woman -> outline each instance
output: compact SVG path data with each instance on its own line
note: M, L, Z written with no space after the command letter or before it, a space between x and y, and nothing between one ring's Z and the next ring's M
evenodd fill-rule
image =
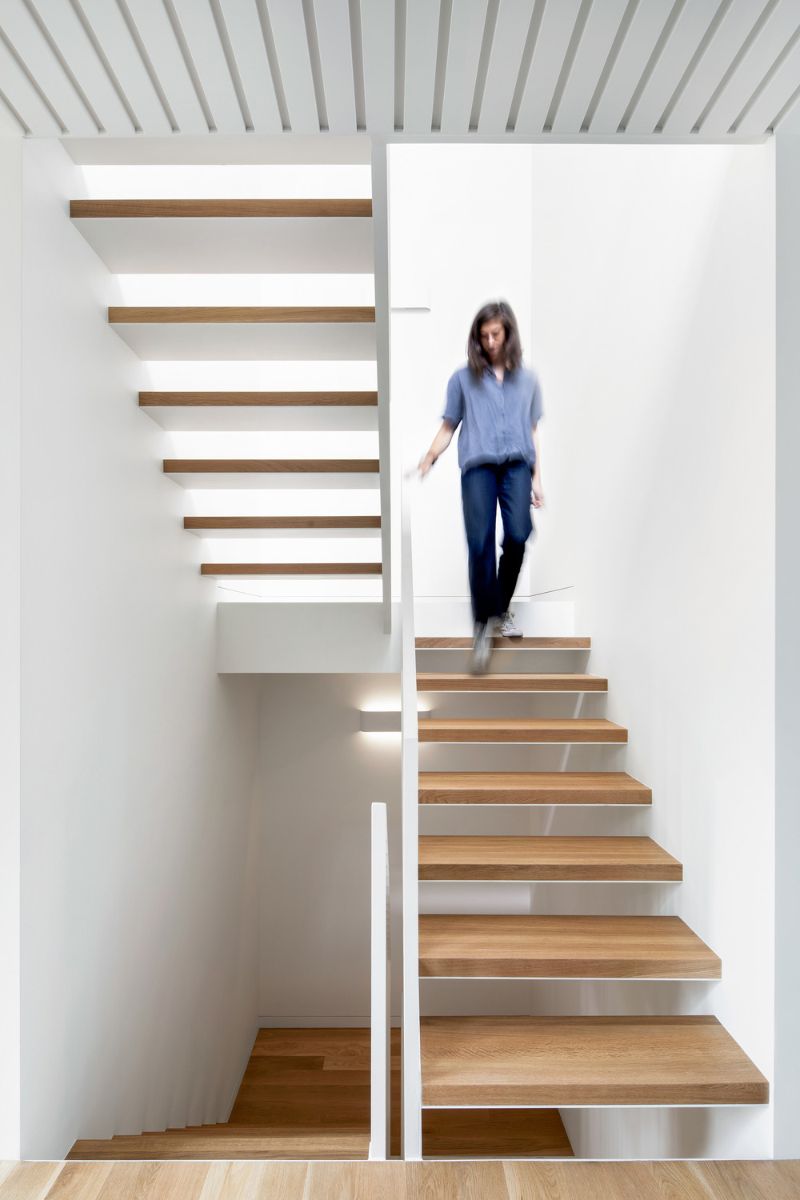
M473 319L467 344L468 361L450 377L442 424L418 469L423 478L448 446L459 423L458 459L461 470L462 501L469 556L469 574L474 624L472 672L483 673L488 669L492 635L521 638L522 634L509 609L524 555L526 542L533 529L529 505L539 508L544 504L537 427L542 414L541 388L536 374L522 365L522 352L516 319L508 303L502 301L486 303ZM499 569L496 564L496 512L499 504L504 533Z

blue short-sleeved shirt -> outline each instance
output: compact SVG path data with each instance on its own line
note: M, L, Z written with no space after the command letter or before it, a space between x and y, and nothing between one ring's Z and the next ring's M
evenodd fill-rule
M452 374L447 386L447 397L443 419L455 427L461 424L458 443L458 461L462 472L474 466L487 463L500 463L510 460L524 460L532 467L536 458L531 432L543 414L540 382L535 372L521 365L513 371L506 371L501 383L488 363L478 379L467 363Z

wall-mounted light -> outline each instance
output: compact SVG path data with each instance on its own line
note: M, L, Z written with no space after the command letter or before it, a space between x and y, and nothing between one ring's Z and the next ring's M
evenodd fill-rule
M360 720L359 727L362 732L373 733L401 733L401 714L399 710L360 710L359 716Z

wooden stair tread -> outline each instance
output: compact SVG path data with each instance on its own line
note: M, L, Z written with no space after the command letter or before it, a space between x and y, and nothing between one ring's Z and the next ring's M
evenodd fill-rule
M506 1105L566 1106L571 1105L693 1105L767 1103L769 1088L765 1078L713 1016L637 1017L544 1017L425 1017L421 1023L423 1105L432 1106L477 1105L483 1107Z
M480 880L605 880L678 881L682 878L682 865L649 837L536 836L424 835L419 838L419 879L425 880L469 879Z
M419 947L420 975L426 977L636 978L715 979L721 976L720 958L679 918L674 916L466 915L422 914L419 919Z
M292 1129L285 1131L246 1126L235 1128L223 1126L116 1137L102 1141L82 1140L76 1142L66 1158L72 1160L205 1159L360 1159L368 1157L369 1133L361 1131L342 1131L325 1128L302 1130Z
M526 772L420 772L419 777L419 801L424 804L636 804L651 804L652 790L623 772Z
M164 459L163 464L164 473L356 473L379 473L379 460L373 459L238 459Z
M426 1158L464 1158L489 1157L493 1158L530 1157L560 1158L573 1156L573 1150L558 1109L424 1109L422 1113L422 1151Z
M367 391L224 391L214 392L192 391L144 391L139 393L139 406L144 407L217 407L377 407L377 392Z
M201 575L228 576L260 576L307 575L332 576L382 575L382 564L378 562L353 563L349 562L334 562L314 563L304 562L302 563L202 563L201 568Z
M536 637L508 638L496 637L492 639L493 646L503 648L528 648L551 649L555 648L578 649L589 649L591 645L591 637L559 636L540 636ZM415 644L417 649L471 649L474 641L471 637L426 637L416 637Z
M552 743L627 743L627 729L605 719L547 718L432 718L420 716L418 724L419 742L529 742Z
M201 198L180 198L176 199L84 199L70 201L70 217L74 219L89 218L163 218L298 217L303 218L338 217L372 217L372 200L368 198L238 198L231 199Z
M189 529L251 530L266 529L379 529L381 525L381 517L377 515L355 516L351 515L330 516L184 516L184 528Z
M112 324L249 324L276 323L280 324L375 323L375 307L371 306L207 306L108 306L108 321Z
M433 692L506 692L513 691L536 692L572 692L607 691L608 681L602 677L584 674L511 673L479 675L464 673L417 672L417 690Z

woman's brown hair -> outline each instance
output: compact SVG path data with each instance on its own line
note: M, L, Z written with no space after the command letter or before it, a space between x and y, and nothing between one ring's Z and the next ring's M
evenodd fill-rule
M510 371L518 368L522 360L522 351L517 322L510 305L501 300L489 302L482 307L474 318L469 334L467 346L468 364L475 375L480 377L488 361L483 350L480 339L480 332L483 325L492 320L502 320L506 337L504 348L505 354L505 368Z

